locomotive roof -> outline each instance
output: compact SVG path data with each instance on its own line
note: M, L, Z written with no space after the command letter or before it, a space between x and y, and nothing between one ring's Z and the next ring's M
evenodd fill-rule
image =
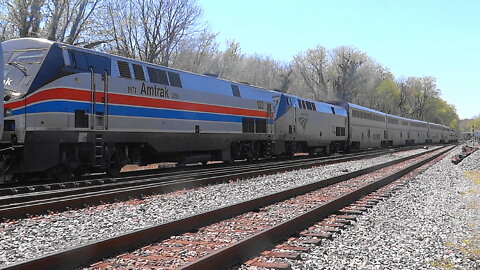
M382 112L372 109L366 107L351 103L349 103L349 105L350 107L366 111L378 114L385 115L387 114L383 112Z
M336 115L340 115L347 116L347 112L346 111L343 107L325 102L313 100L311 99L301 97L286 93L283 93L284 96L292 98L298 99L315 103L317 110L326 113L333 114L331 109L332 107L335 109L335 113ZM296 103L294 107L297 107Z
M45 44L41 47L47 48L56 45L62 47L79 51L85 53L107 57L110 59L124 61L131 63L141 64L146 67L159 68L168 71L172 71L180 73L185 77L182 81L182 85L186 88L196 89L200 84L205 91L220 93L225 93L225 83L232 84L239 86L242 93L242 97L247 98L252 98L270 100L272 96L278 96L282 93L257 86L250 85L240 82L231 81L226 79L209 76L163 66L156 64L142 61L102 52L63 43L40 38L20 38L18 39L13 39L6 41L7 43L22 40L22 48L27 48L41 44ZM17 42L15 46L19 46Z

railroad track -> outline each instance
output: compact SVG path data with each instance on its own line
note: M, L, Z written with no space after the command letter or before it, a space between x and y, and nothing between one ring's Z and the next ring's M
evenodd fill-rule
M46 191L48 192L56 190L67 189L74 189L84 187L100 186L105 184L127 182L134 180L145 180L149 178L172 177L180 176L185 173L199 173L207 171L228 169L233 167L246 166L256 166L260 165L273 166L277 164L291 163L307 161L328 160L333 160L345 157L356 157L364 155L379 155L392 152L404 151L419 148L419 146L412 146L408 147L402 147L389 149L371 150L364 152L359 152L327 157L296 156L294 160L262 160L252 163L245 164L240 162L232 166L227 166L222 163L218 164L211 164L207 166L191 166L176 168L168 168L152 169L136 171L124 172L118 177L108 177L103 174L97 174L85 176L74 180L61 182L57 181L35 181L28 183L16 183L0 184L0 198L3 196L16 195Z
M163 193L185 188L191 188L225 181L281 172L346 161L379 156L391 152L404 151L405 147L387 151L381 150L329 157L321 157L292 160L285 160L223 167L205 168L183 171L176 171L161 173L126 174L124 177L115 179L96 179L97 183L102 180L105 184L88 186L72 185L74 187L12 195L0 196L0 219L13 219L22 218L26 216L42 214L48 211L61 211L65 209L74 209L101 203L117 201L153 194Z
M123 264L135 267L147 266L156 268L205 269L222 269L243 263L260 252L273 247L277 242L281 241L337 211L343 211L347 215L363 209L358 205L344 208L353 202L443 155L454 147L429 151L317 182L215 210L168 223L139 230L116 237L81 246L21 263L8 266L4 269L68 269L84 266L89 263L130 251L135 247L144 247L139 250L93 265L96 269L117 268ZM304 236L311 238L329 237L328 232L321 231ZM272 209L285 209L280 219L275 219ZM334 222L326 223L320 226L332 229ZM337 217L337 221L344 220L349 216ZM296 248L284 245L288 248Z

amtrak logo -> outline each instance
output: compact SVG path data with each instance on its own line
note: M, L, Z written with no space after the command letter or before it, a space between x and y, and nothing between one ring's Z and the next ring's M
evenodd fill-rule
M300 117L299 120L301 126L305 131L306 127L308 121L308 118Z
M6 78L8 79L4 79L3 82L5 86L10 86L12 82L12 79L10 78Z

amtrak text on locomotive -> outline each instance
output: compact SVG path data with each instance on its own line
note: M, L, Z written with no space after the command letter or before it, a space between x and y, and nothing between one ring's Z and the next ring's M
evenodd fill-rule
M169 98L169 89L166 87L160 88L162 87L158 87L155 85L151 86L147 86L143 81L140 92L141 95L153 96ZM129 86L128 88L128 92L131 93L137 93L137 88L134 86Z

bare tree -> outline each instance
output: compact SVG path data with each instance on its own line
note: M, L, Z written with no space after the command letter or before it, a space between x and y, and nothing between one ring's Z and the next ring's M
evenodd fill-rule
M308 50L304 53L301 53L294 57L295 70L300 75L304 82L306 86L313 96L313 98L318 100L323 99L328 95L328 90L326 74L329 65L327 55L326 49L321 46L317 46L316 48Z
M411 92L411 102L412 112L412 116L419 120L423 120L425 116L426 111L428 102L433 99L438 97L440 93L436 86L436 82L435 78L431 77L410 77L407 82Z
M194 0L129 0L120 3L112 0L107 3L108 17L104 20L107 25L107 30L114 41L112 51L125 56L137 58L144 61L156 63L168 66L173 54L181 42L185 41L189 35L197 33L197 28L199 20L202 14L201 8L196 4Z
M335 49L332 61L332 87L335 94L338 99L346 101L353 101L357 94L357 88L362 82L363 77L359 76L359 69L368 59L365 53L363 53L354 48L345 46L342 46Z
M48 0L46 6L46 11L45 16L47 17L46 24L45 36L51 40L63 42L68 44L83 45L87 47L92 47L92 44L99 44L98 40L99 36L86 35L80 40L81 35L87 30L88 25L92 23L91 19L101 0L75 0L71 1L67 0ZM107 41L101 38L103 42Z
M219 71L218 73L219 77L235 80L235 68L239 66L239 65L246 57L242 54L239 42L232 40L228 40L226 49L220 57L219 62Z
M409 92L408 88L407 79L403 78L401 78L396 82L399 93L399 97L397 105L400 110L400 116L405 117L409 117L411 116L411 112L410 107L408 102L409 98Z
M218 33L211 33L205 28L197 35L192 35L180 44L175 52L172 62L172 66L181 69L199 73L211 72L212 67L207 63L211 62L217 53L218 49L218 44L216 40Z
M112 42L109 44L108 49L111 53L131 58L139 58L138 51L141 42L140 40L140 34L139 30L140 24L138 20L137 7L134 1L119 1L111 0L105 4L106 13L103 19L105 32Z
M291 87L293 78L294 69L292 64L290 63L283 65L281 68L282 71L280 75L280 81L279 90L283 92L287 92L290 87Z
M7 21L11 23L17 33L18 37L39 37L40 24L42 20L42 15L41 10L44 4L45 0L14 0L12 1L2 1L6 4L8 13Z

